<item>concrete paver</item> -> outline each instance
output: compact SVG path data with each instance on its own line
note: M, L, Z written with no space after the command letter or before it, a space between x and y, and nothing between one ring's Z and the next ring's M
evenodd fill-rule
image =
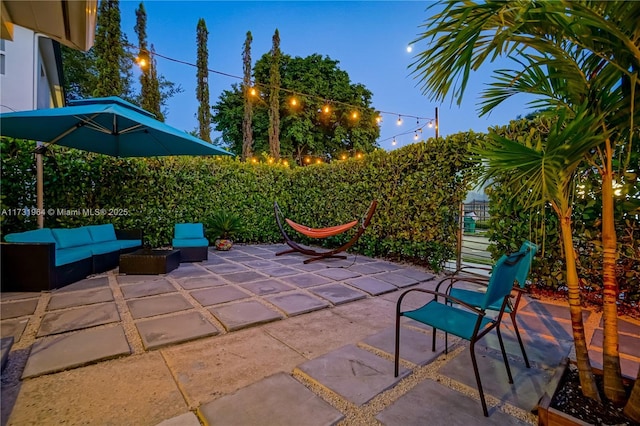
M182 313L176 315L140 320L135 323L145 348L148 349L154 349L160 347L218 334L219 330L199 313L194 311L190 312Z
M366 293L357 290L345 285L339 283L327 285L317 286L309 289L309 291L329 301L335 305L346 303L365 298L366 297Z
M357 272L351 270L340 268L327 268L329 269L318 270L317 274L325 277L330 278L336 281L341 281L346 279L353 278L361 276L361 274Z
M151 296L171 292L175 292L176 290L170 282L165 279L155 279L153 280L143 281L128 285L120 286L125 299L129 299L139 297ZM122 277L118 277L119 282Z
M54 294L51 298L47 307L48 312L49 311L92 304L113 301L114 299L113 295L110 289L108 288L97 288L74 292L66 292Z
M432 361L444 352L444 340L441 335L437 335L436 344L436 351L432 351L432 335L431 331L420 332L406 327L401 327L400 332L401 336L400 343L400 358L418 365L424 365ZM363 343L385 352L390 355L394 355L395 351L395 326L372 335L364 339Z
M29 320L28 318L16 318L14 319L3 320L0 326L0 336L1 338L12 336L17 342L21 337L24 331Z
M395 272L386 272L375 276L376 278L389 283L397 287L402 288L410 286L417 284L418 280L399 273L394 271Z
M267 278L267 276L258 272L249 270L251 271L237 272L223 275L223 278L233 283L241 283L263 279Z
M24 300L15 301L8 303L3 304L0 313L0 319L4 320L7 319L20 317L32 314L35 310L38 303L38 298L34 299Z
M325 301L300 292L294 292L281 295L270 296L266 297L266 300L275 305L289 316L299 315L328 307L329 303Z
M350 285L366 292L372 295L378 295L389 292L397 290L397 287L386 282L373 277L360 277L358 278L350 279L344 282Z
M285 282L287 282L302 288L306 288L324 284L335 282L333 280L310 273L305 273L293 276L289 276L282 279Z
M224 303L251 297L248 294L235 287L227 285L228 286L223 286L191 291L191 296L204 306L207 306Z
M357 405L361 405L369 401L377 395L393 386L409 373L408 369L400 368L399 378L394 377L393 363L364 350L352 345L349 345L299 365L295 371L304 375L315 383L340 395L349 401Z
M428 379L417 385L391 405L377 415L376 419L386 426L422 426L426 425L443 426L464 426L475 425L479 426L508 425L527 425L528 423L517 419L494 408L490 407L489 412L490 417L483 417L479 401L458 392L432 380Z
M72 309L54 311L46 314L42 321L36 337L39 337L81 329L120 321L120 317L115 303L103 303L86 306L71 308Z
M284 373L278 373L228 395L201 406L198 411L207 424L236 425L240 426L249 425L298 426L302 424L306 426L315 426L334 425L344 417L341 412L334 408L289 375Z
M277 312L256 301L252 301L241 302L225 305L212 307L210 310L214 315L224 326L227 331L232 331L273 321L278 320L284 317Z
M34 344L22 375L22 379L63 370L76 366L81 366L94 362L128 354L131 352L122 327L118 325L105 328L88 329L62 335L48 337L44 339L37 340Z
M181 311L193 308L193 305L181 295L172 293L164 295L154 296L129 300L126 302L133 319L138 319Z
M229 284L220 277L216 275L209 274L209 275L194 277L196 278L185 278L178 280L179 285L183 288L187 290L191 290L205 288L216 287L221 286Z
M259 296L278 293L286 291L293 290L293 287L278 280L272 279L267 279L248 283L244 284L240 284L240 286L246 289Z

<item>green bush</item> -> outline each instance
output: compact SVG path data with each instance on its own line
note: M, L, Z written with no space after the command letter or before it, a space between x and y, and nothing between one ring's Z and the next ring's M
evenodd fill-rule
M305 167L245 163L225 157L181 157L121 159L53 146L44 166L45 210L52 209L57 213L45 217L45 227L72 227L96 223L112 223L119 229L142 228L147 242L154 246L170 245L175 222L208 222L214 213L223 210L242 217L242 230L234 239L238 242L281 242L282 238L275 221L273 203L277 201L285 215L295 221L314 227L325 227L361 218L374 198L378 200L378 208L368 229L352 250L371 256L380 256L417 262L437 269L454 254L456 218L460 203L465 197L475 169L467 148L476 136L470 132L413 144L389 153L380 150L364 157ZM1 171L3 209L35 206L35 173L32 142L2 138ZM2 215L2 234L36 228L36 219L32 216ZM350 233L320 241L326 245L342 244L350 238ZM100 215L58 214L65 211L84 211L105 211ZM297 236L301 242L319 244L301 236Z

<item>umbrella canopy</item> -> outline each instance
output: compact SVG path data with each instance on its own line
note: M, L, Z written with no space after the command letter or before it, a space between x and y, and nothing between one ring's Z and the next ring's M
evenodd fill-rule
M67 107L0 114L0 131L3 136L35 140L108 155L116 157L144 157L182 155L233 155L228 152L157 120L152 114L118 97L107 97L72 101Z
M118 97L105 97L72 101L68 107L5 113L0 115L0 134L4 136L33 140L119 157L144 157L186 155L234 155L155 119L154 115ZM43 182L41 151L37 151L37 210L43 213ZM38 217L38 227L43 228L44 217L41 213Z

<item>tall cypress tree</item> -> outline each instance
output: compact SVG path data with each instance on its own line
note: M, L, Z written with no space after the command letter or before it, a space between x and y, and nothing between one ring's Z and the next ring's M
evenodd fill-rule
M200 18L197 25L197 79L196 96L199 103L198 113L199 129L199 137L204 140L210 142L211 113L210 106L208 80L208 48L207 50L208 32L204 18Z
M249 91L251 87L251 51L252 35L250 31L247 31L243 53L243 70L244 74L243 83L243 91L244 113L242 127L243 134L242 157L243 161L249 158L253 155L252 149L253 145L252 118L253 112Z
M275 160L279 160L280 156L280 142L279 138L280 128L279 102L280 80L280 59L281 55L280 46L280 38L278 29L276 29L272 39L272 49L271 53L272 59L270 71L269 115L269 130L268 128L269 138L270 154Z
M92 95L97 97L112 96L128 96L130 88L127 79L128 73L126 69L122 69L127 57L123 44L123 36L120 25L121 21L120 17L119 0L101 0L99 8L94 47L96 58L96 65L98 76L96 87Z
M144 59L147 63L141 64L141 71L140 80L141 90L139 98L139 103L142 108L154 114L161 121L165 121L160 106L160 96L158 79L156 69L156 62L152 55L148 47L146 27L147 25L147 15L142 1L136 11L136 24L134 29L138 37L139 58Z

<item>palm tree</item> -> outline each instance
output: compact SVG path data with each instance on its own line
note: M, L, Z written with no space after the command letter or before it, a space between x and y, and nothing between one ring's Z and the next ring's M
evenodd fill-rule
M623 179L625 159L619 175L614 168L614 153L630 151L640 112L640 49L638 40L637 23L640 18L640 3L619 1L519 1L489 0L482 3L444 1L444 9L427 20L424 31L416 42L427 41L431 43L419 56L413 67L423 85L423 91L430 93L435 100L443 100L450 92L459 104L464 94L470 72L479 69L484 62L503 55L512 58L519 70L497 70L495 81L484 94L481 113L485 114L509 97L521 93L538 95L532 105L558 111L565 111L568 121L580 117L598 118L599 124L591 130L600 135L601 142L588 158L602 178L603 303L604 333L603 355L605 396L615 402L622 402L625 397L621 379L617 329L617 305L618 287L615 274L615 260L617 248L613 211L613 181ZM637 382L627 407L636 404L640 398L640 386ZM584 104L587 115L577 114Z

